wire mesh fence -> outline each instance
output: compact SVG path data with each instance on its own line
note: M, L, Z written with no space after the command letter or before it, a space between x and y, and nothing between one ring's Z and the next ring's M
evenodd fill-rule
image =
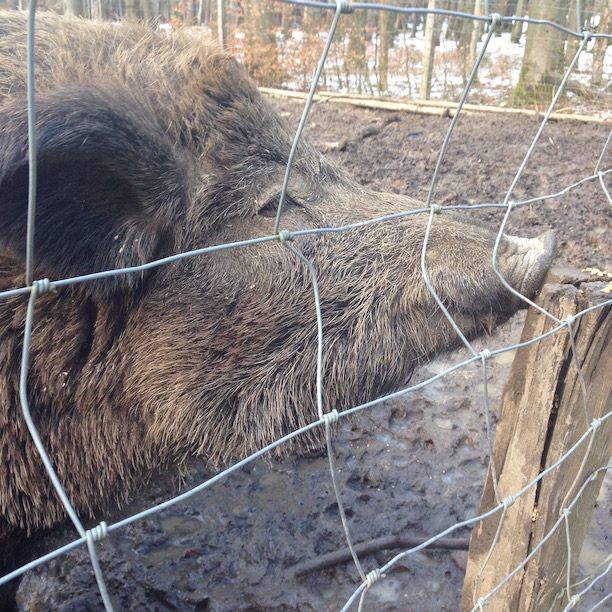
M397 564L464 527L473 527L490 516L499 516L500 529L510 508L517 499L539 486L541 481L560 468L578 452L585 452L581 463L585 465L601 427L611 418L610 405L602 417L592 418L589 413L586 387L582 390L586 416L584 432L571 449L526 485L503 498L497 490L495 466L491 463L496 504L488 513L458 521L420 544L389 558L378 567L368 569L356 550L350 531L350 521L344 507L339 467L335 461L333 427L340 419L370 409L384 401L404 396L455 371L476 364L482 364L483 401L486 409L489 447L494 448L488 412L487 364L492 357L518 348L515 344L498 350L477 350L450 313L447 302L439 295L430 279L430 265L427 258L430 236L439 215L463 207L435 205L434 194L447 149L457 122L461 120L461 110L473 88L494 35L503 24L516 22L543 25L564 32L578 43L574 55L555 88L548 108L503 201L496 203L479 203L469 208L499 208L505 212L491 256L495 272L508 291L552 321L552 330L521 344L537 342L553 334L568 334L571 339L576 321L593 310L609 308L612 300L604 300L596 306L563 320L546 311L516 290L498 269L500 244L513 211L558 198L586 183L597 184L601 190L602 207L612 203L606 180L611 170L605 166L609 155L606 143L593 174L567 186L563 191L521 201L513 201L515 189L537 146L552 114L566 90L567 83L590 41L612 37L587 31L574 31L553 22L525 18L503 17L499 13L475 15L441 9L410 8L339 1L333 5L317 2L297 2L293 4L324 12L334 11L330 26L288 160L275 212L274 233L260 238L194 249L138 265L75 277L39 280L34 279L34 251L36 175L36 147L29 148L30 172L26 281L24 286L0 293L1 300L29 296L23 339L20 384L20 399L24 418L53 485L78 533L78 538L70 544L48 554L0 579L2 584L76 547L86 544L105 607L113 609L105 584L104 572L97 560L96 543L110 534L212 487L260 457L315 429L324 429L330 475L338 510L338 522L342 528L361 582L345 605L346 610L359 601L360 608L367 603L367 594L374 584L387 578ZM282 437L183 494L113 524L102 521L95 529L86 529L72 506L54 466L54 458L47 456L28 406L28 381L31 335L36 319L35 305L45 293L58 292L54 299L64 299L61 289L120 276L136 275L181 261L229 250L260 246L272 242L278 242L303 263L311 283L315 307L311 324L317 328L316 360L311 365L317 376L314 394L318 418ZM337 31L347 14L373 10L405 15L431 14L483 24L487 30L471 67L445 140L441 148L425 202L422 207L376 218L311 229L289 231L282 228L288 205L288 191L301 136ZM325 330L318 286L319 272L306 253L300 250L298 238L309 235L340 234L413 216L427 216L427 222L421 249L420 272L429 292L468 352L468 358L431 378L382 397L342 410L325 411ZM571 487L558 519L540 541L534 543L528 556L488 593L479 593L473 604L473 609L483 609L514 575L521 571L553 535L567 527L569 515L596 476L610 469L609 465L600 465ZM574 554L569 543L558 552L567 558L567 579L564 592L559 594L562 608L569 609L578 604L582 595L606 576L612 566L610 557L580 584L572 584L570 557ZM28 143L36 142L33 63L30 63L28 88L30 127ZM30 11L29 58L33 62L36 36L34 4ZM599 602L602 607L610 600L608 596ZM575 356L579 376L582 367ZM496 537L490 549L495 549Z

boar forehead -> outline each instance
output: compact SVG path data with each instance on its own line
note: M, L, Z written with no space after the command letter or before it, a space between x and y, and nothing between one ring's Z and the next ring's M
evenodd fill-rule
M268 173L270 164L287 164L293 136L275 110L265 100L237 62L206 42L199 43L188 35L168 37L142 28L52 19L38 19L36 38L36 87L40 94L71 86L93 84L107 88L110 103L115 89L128 88L141 105L150 107L162 129L183 152L203 159L208 171L224 170L224 181L228 180L227 169L246 170L247 174ZM25 97L26 73L25 20L16 16L6 15L4 31L0 31L0 104ZM310 146L301 145L294 166L308 173L319 172L322 161ZM326 172L336 173L325 164Z

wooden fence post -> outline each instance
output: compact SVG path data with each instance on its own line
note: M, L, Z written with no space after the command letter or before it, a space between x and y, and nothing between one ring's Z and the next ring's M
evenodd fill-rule
M515 494L545 469L560 459L586 431L591 422L612 412L612 307L608 304L575 320L573 330L576 348L586 387L588 423L576 366L572 355L570 335L566 329L541 341L518 350L502 400L501 414L494 441L494 454L500 498ZM462 611L477 607L478 599L486 596L523 562L548 533L594 470L607 464L612 450L612 418L607 418L571 456L509 506L490 557L485 563L500 523L501 511L476 525L471 535L469 556L462 596ZM486 601L489 609L502 612L561 609L568 603L568 594L562 592L566 584L568 556L565 519L559 527L528 563ZM549 276L536 302L562 321L593 305L605 302L611 297L601 292L604 283L584 282L590 277L579 273L554 269ZM567 518L571 544L570 573L574 576L580 551L591 519L593 507L605 474L603 470L586 488ZM538 336L555 327L554 321L531 308L527 314L522 341ZM497 506L490 469L478 514L482 514ZM592 438L586 462L582 463Z

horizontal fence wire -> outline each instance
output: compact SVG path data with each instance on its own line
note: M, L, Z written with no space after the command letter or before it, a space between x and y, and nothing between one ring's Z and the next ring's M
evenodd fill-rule
M584 381L573 343L572 326L576 320L590 312L611 305L612 299L585 310L568 320L561 321L512 288L497 268L498 250L507 223L514 210L560 197L588 182L599 183L605 198L612 204L604 179L612 169L600 170L606 147L602 152L593 175L581 179L558 192L522 201L512 201L511 196L525 168L529 164L540 137L588 41L597 38L612 38L605 34L575 31L555 22L496 14L476 15L449 10L339 1L330 3L295 0L278 0L285 3L334 13L325 48L312 83L287 166L275 223L274 235L198 249L155 260L142 265L68 278L33 280L33 243L36 182L35 147L30 148L30 192L28 222L28 259L24 286L0 293L0 299L29 294L21 374L21 399L24 415L47 470L79 535L76 540L0 578L0 585L83 544L87 545L94 571L106 609L112 608L96 553L95 543L111 533L185 500L210 487L262 456L312 429L321 427L325 429L330 470L343 530L362 582L342 609L347 610L359 599L362 607L368 589L381 580L401 560L426 548L436 541L464 527L472 527L486 518L499 514L498 536L509 507L521 496L560 466L577 450L587 448L582 462L585 466L594 437L601 423L612 417L612 412L593 422L589 418ZM312 324L317 326L318 346L315 368L318 419L278 440L180 495L113 524L102 521L95 529L85 530L70 504L54 471L52 460L47 456L29 413L27 398L30 333L35 316L35 304L39 294L112 276L135 274L187 258L202 257L223 250L257 246L277 240L298 257L309 270L316 306ZM423 208L334 227L325 227L293 231L281 230L283 207L294 156L337 26L346 14L371 10L390 11L407 15L436 15L482 22L488 26L488 31L465 87L441 149ZM378 568L366 571L355 552L342 501L341 485L335 464L331 425L338 420L407 394L479 361L482 365L487 436L497 504L490 512L457 523L435 535L419 546L403 551ZM428 224L421 255L421 271L427 287L472 356L467 359L424 381L339 413L323 411L322 360L324 333L316 272L309 259L295 246L294 238L315 234L348 232L374 224L390 223L410 215L428 215ZM501 24L515 22L550 26L580 41L578 48L503 201L463 206L440 206L433 203L435 187L447 147L492 36ZM575 364L582 381L582 392L586 415L586 430L570 450L525 487L502 499L497 490L496 474L492 453L492 435L488 405L487 362L492 356L535 343L556 333L570 333ZM540 311L555 324L551 331L521 343L495 350L477 351L464 335L429 281L426 260L429 233L438 216L450 210L497 208L505 210L492 257L492 263L503 284L521 300ZM489 599L523 568L557 530L567 528L567 516L585 490L601 472L607 472L611 466L601 466L586 480L571 499L566 499L558 521L525 559L490 592L478 598L474 610L483 609ZM582 596L609 572L612 565L610 558L595 574L572 586L569 573L570 559L575 553L567 543L568 573L565 593L557 595L568 600L567 610L577 604ZM34 142L34 86L33 61L36 5L33 0L30 5L28 92L30 125L30 142ZM599 603L604 606L609 596Z

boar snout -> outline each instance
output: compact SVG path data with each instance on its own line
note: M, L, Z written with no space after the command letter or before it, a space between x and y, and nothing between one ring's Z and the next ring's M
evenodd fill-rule
M535 239L530 239L513 236L506 236L498 258L498 269L511 285L525 297L532 298L540 287L549 268L556 254L556 238L553 231L549 230Z

